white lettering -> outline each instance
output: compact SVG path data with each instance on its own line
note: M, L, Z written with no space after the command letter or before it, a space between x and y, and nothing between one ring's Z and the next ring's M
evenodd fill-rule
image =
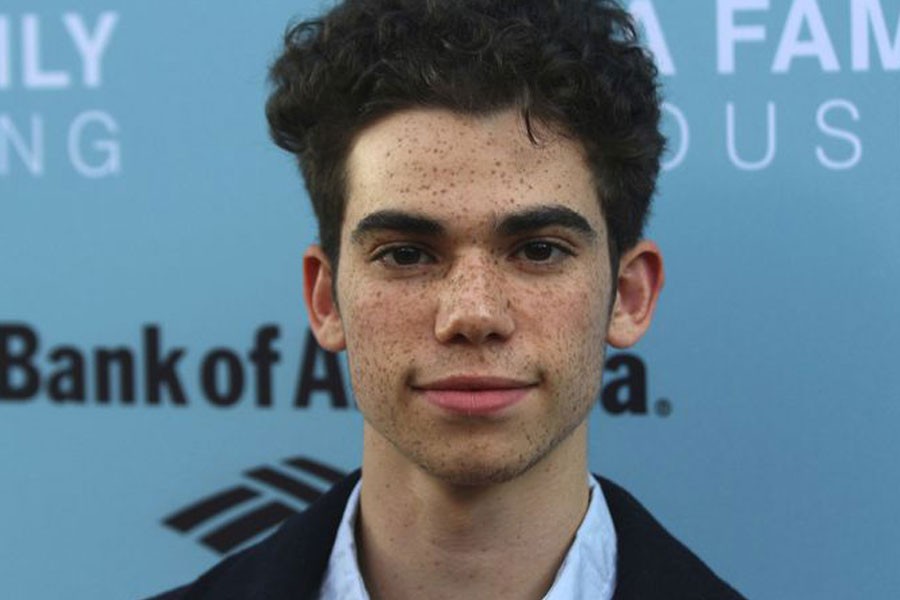
M11 48L9 22L5 15L0 15L0 89L6 89L10 87L11 79Z
M91 165L86 161L82 152L84 131L90 124L95 123L102 125L110 135L117 135L119 130L118 125L112 117L103 111L88 111L79 115L71 124L68 136L68 154L73 166L82 175L89 178L99 178L119 173L121 169L121 159L120 146L117 140L110 138L101 139L94 142L91 146L93 150L103 153L105 159L97 165Z
M0 114L0 175L8 175L10 170L9 147L12 146L27 169L35 176L40 176L44 171L43 120L37 115L31 115L31 142L30 150L24 138L15 127L11 119L6 114Z
M853 168L859 163L862 157L862 144L859 137L849 131L837 128L826 122L826 114L835 109L842 109L848 112L853 121L859 121L860 115L856 107L852 102L842 99L835 99L823 103L817 111L816 120L818 128L824 133L832 137L846 141L851 146L851 152L849 157L843 160L834 159L829 157L821 146L816 146L816 157L822 165L831 170L844 170Z
M747 171L755 171L764 169L770 165L774 159L777 145L776 134L776 105L772 102L767 102L767 143L766 152L763 158L755 162L742 159L737 153L735 139L735 110L733 101L726 104L726 127L727 149L730 160L737 168Z
M840 69L839 63L822 15L816 0L795 0L792 4L776 53L772 68L773 73L785 73L789 71L792 60L796 57L803 56L817 57L823 72L834 72ZM800 37L804 24L808 26L811 38L801 42Z
M64 71L43 71L40 62L40 30L38 16L31 14L27 14L22 17L23 80L25 88L44 89L58 89L70 87L70 75Z
M690 134L688 122L683 112L676 106L667 102L662 102L662 110L669 113L674 119L679 131L679 145L677 150L671 158L663 162L661 166L663 171L669 171L675 169L683 163L689 149L690 143Z
M114 12L105 12L100 15L93 34L89 33L81 16L76 13L68 13L63 16L64 23L81 57L83 69L82 73L84 86L91 88L97 87L102 83L101 66L102 58L118 20L118 14Z
M653 4L651 0L633 0L629 6L629 11L637 23L642 26L646 45L651 50L660 73L664 75L674 75L676 71L674 62Z
M735 72L735 44L739 41L764 41L766 37L765 27L759 25L749 26L737 26L734 21L735 13L739 11L756 10L768 11L769 7L769 0L717 0L717 58L718 72L730 74Z
M874 36L883 70L900 70L900 15L898 15L897 25L892 46L884 15L879 0L853 0L851 6L852 67L854 71L868 71L870 64L870 43L869 39L870 25Z

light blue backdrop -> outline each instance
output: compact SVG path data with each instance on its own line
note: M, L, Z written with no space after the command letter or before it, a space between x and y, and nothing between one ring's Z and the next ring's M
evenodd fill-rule
M347 470L360 462L359 413L333 408L328 394L313 394L309 409L292 406L306 335L301 296L301 254L314 232L308 202L291 160L268 141L263 113L265 74L289 17L316 14L323 4L299 0L225 6L210 2L5 1L0 18L0 326L27 325L40 337L34 361L45 382L31 400L0 400L0 598L135 598L189 580L220 558L200 539L236 516L222 513L183 535L162 520L200 500L240 484L262 495L239 506L238 514L274 497L295 508L303 504L246 473L264 464L321 488L322 480L280 462L304 456ZM653 330L634 352L647 368L648 414L613 415L599 407L592 416L591 466L630 488L667 526L750 598L900 598L900 467L900 367L900 0L725 0L692 3L633 1L665 74L670 149L650 232L666 253L668 281ZM144 387L142 329L158 326L163 354L183 348L177 367L188 403L150 405ZM238 353L246 379L243 397L228 409L208 402L200 385L203 360L217 347ZM132 349L136 363L135 403L126 405L115 388L107 405L97 401L95 347ZM55 403L48 396L52 352L62 345L86 354L86 402ZM272 407L256 407L251 351L258 327L277 325ZM7 384L20 390L27 382L25 370L6 364ZM8 338L8 354L23 353L22 339Z

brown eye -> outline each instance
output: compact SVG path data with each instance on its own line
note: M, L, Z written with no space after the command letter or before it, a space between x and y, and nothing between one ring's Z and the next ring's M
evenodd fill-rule
M424 258L424 252L418 248L407 246L392 249L386 254L391 257L394 263L404 266L418 264Z
M533 267L555 267L563 263L565 260L574 256L574 252L561 243L543 239L537 239L522 243L514 253L513 258L525 265L530 265Z
M549 243L537 241L526 244L522 249L523 256L528 260L538 262L542 262L550 260L553 256L555 250L559 250L555 246Z
M413 267L435 262L433 257L424 250L412 245L386 247L373 258L389 268Z

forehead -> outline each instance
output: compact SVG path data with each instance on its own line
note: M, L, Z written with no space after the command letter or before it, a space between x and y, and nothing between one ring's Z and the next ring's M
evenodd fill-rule
M537 144L529 138L523 119L517 111L508 110L485 116L464 115L441 109L412 109L393 114L364 129L357 138L348 157L347 171L348 181L344 225L350 225L370 212L387 208L461 216L461 207L469 217L491 214L495 218L504 212L526 208L531 204L565 204L576 210L598 226L602 220L593 179L580 144L545 127L536 126Z

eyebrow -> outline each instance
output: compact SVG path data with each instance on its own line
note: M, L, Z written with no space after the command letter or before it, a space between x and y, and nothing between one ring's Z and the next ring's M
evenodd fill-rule
M572 230L590 240L597 238L597 232L581 214L567 207L560 205L542 205L503 217L497 227L498 233L510 237L550 227L562 227Z
M414 234L436 236L445 233L445 227L439 222L431 218L396 210L381 210L369 214L360 220L352 234L352 239L357 243L368 234L379 231L393 231Z
M551 227L562 227L573 231L590 240L597 238L597 232L583 216L568 207L554 204L538 206L504 216L499 221L494 228L501 236L510 237ZM381 231L391 231L403 233L430 236L438 236L446 233L446 228L440 221L427 217L403 211L387 209L370 213L360 220L350 237L358 243L370 233Z

